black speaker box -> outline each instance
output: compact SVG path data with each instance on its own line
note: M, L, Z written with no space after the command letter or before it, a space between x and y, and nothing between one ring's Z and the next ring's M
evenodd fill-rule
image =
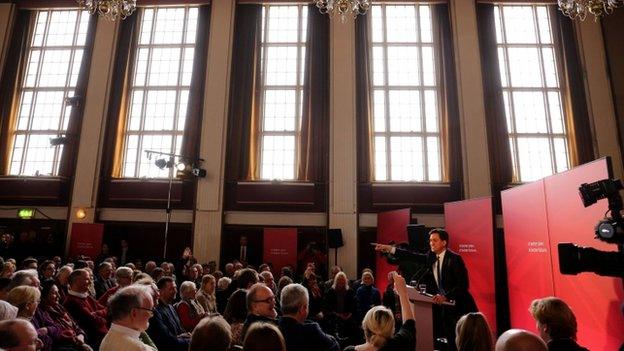
M339 248L343 246L344 246L344 244L342 234L342 230L340 229L328 229L328 247L331 248Z

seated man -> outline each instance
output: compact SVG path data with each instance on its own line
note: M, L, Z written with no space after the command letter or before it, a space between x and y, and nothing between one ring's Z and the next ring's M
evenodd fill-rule
M517 329L511 329L501 334L496 343L495 351L547 351L546 344L536 335L525 330Z
M123 288L112 296L109 302L109 310L112 321L111 328L104 338L99 349L101 351L114 351L118 350L139 351L154 351L154 348L143 343L139 338L141 333L147 329L150 317L153 315L153 302L150 290L147 286L141 285L135 285Z
M561 299L554 297L548 297L546 298L533 300L530 307L531 314L536 321L539 332L541 337L547 344L549 351L567 350L574 351L587 351L587 349L581 346L576 343L577 322L574 314L568 305Z
M105 292L98 300L98 302L105 306L107 306L110 297L114 294L120 289L128 286L132 284L133 271L129 268L124 266L118 268L115 272L115 279L118 285L116 285Z
M270 288L269 288L263 283L257 283L252 285L247 292L246 299L246 303L248 312L247 317L243 326L241 334L241 340L245 339L246 332L252 323L260 321L276 324L277 313L275 309L276 300L274 295Z
M175 298L177 291L176 284L172 277L164 276L157 283L159 294L158 303L154 311L154 315L149 322L148 334L154 342L159 350L165 350L176 351L174 350L186 351L189 346L190 334L185 332L178 317L177 313L172 304Z
M12 319L10 320L0 321L0 350L38 350L42 348L43 344L37 336L37 332L31 323L24 319Z
M306 320L308 316L309 308L309 297L307 289L299 284L288 284L282 291L280 300L281 302L283 317L279 320L278 326L285 339L287 350L291 351L316 350L331 350L340 351L339 345L333 337L323 332L318 323Z
M107 322L107 308L99 303L93 297L89 295L89 287L91 283L90 273L84 269L77 269L70 274L68 282L69 286L68 294L63 304L68 312L82 329L86 332L88 339L88 344L96 350L99 346L101 341L108 331Z
M96 292L96 295L98 299L103 295L110 289L114 287L116 284L112 277L113 270L112 265L108 262L103 262L98 265L97 270L96 278L94 284Z

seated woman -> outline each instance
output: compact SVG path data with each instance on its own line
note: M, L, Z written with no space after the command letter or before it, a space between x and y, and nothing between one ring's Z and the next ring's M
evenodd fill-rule
M356 309L355 302L355 292L349 287L347 275L343 272L340 272L335 275L332 286L326 291L324 302L324 312L330 331L335 332L336 335L342 338L351 336L356 326L354 315Z
M25 319L31 322L40 301L41 294L37 288L25 285L21 285L10 290L7 296L7 301L18 309L16 318ZM37 331L37 337L45 344L50 345L43 350L51 350L51 341L46 328L41 328L32 323Z
M85 342L85 334L66 311L60 303L59 289L53 281L48 280L41 283L41 302L34 315L32 321L33 325L39 330L46 329L46 338L42 338L44 345L43 350L92 350Z
M51 260L45 260L39 267L39 278L42 282L46 280L54 279L56 272L56 268L54 262Z
M357 289L356 293L357 309L358 318L360 321L370 308L381 305L381 296L379 291L374 285L374 279L373 274L369 271L364 271L361 278L361 286Z
M231 327L232 339L232 345L242 345L243 342L242 337L242 331L247 314L246 301L245 294L233 294L229 297L224 313L224 317Z
M370 309L366 314L362 322L366 343L360 345L347 347L344 351L374 351L381 350L385 351L406 350L414 350L416 345L416 335L415 322L413 312L410 306L405 279L396 273L394 276L395 288L397 292L401 306L401 312L403 319L403 324L398 332L394 334L395 324L394 317L392 311L386 307L382 306L377 306Z
M311 272L311 273L305 275L302 285L308 290L309 298L309 311L308 318L317 321L323 320L322 305L323 307L323 294L322 290L319 285L316 274Z
M456 335L455 342L458 351L494 351L494 345L491 331L483 313L475 312L477 313L469 313L461 317L456 324Z
M73 271L73 267L66 265L60 268L57 273L55 277L55 284L59 291L59 302L62 304L64 300L68 293L68 282L69 276Z
M175 306L183 328L188 332L192 332L193 329L206 314L205 310L198 302L195 297L197 292L194 281L185 281L181 284L180 291L181 300Z
M204 309L206 313L217 313L217 299L215 294L216 282L214 276L207 274L202 277L201 282L200 288L197 293L196 296L197 301L201 304Z

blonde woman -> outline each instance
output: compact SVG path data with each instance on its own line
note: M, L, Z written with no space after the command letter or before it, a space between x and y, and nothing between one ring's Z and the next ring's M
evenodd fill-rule
M209 274L207 274L202 277L200 288L196 295L196 299L199 304L203 307L206 313L217 313L217 306L215 290L216 284L215 277Z
M29 319L30 320L33 316L39 304L41 296L39 289L31 286L26 286L25 285L12 288L7 297L7 301L19 309L18 310L17 317L20 318Z
M395 288L399 297L403 319L403 325L395 335L394 330L395 323L394 316L391 310L383 306L376 306L370 309L366 314L362 322L362 328L364 332L366 342L360 345L347 347L344 351L376 351L381 350L385 351L396 350L414 350L416 345L416 331L413 313L410 307L405 280L401 275L394 274Z

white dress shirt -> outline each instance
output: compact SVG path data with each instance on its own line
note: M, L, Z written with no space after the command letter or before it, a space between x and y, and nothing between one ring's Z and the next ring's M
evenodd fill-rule
M150 346L145 344L139 339L140 333L139 331L116 324L112 323L108 332L101 343L99 350L102 351L155 351L155 349Z

